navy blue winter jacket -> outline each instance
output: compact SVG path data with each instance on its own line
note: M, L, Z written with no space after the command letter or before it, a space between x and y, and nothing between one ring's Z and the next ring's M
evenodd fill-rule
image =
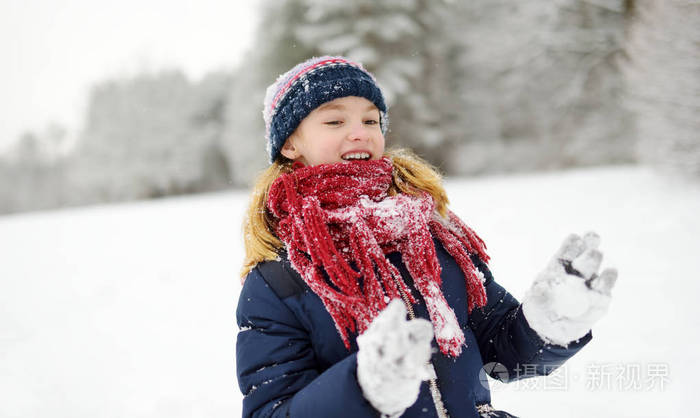
M356 336L351 337L351 350L346 349L331 319L318 296L312 292L282 254L281 260L262 263L255 267L246 277L238 303L237 316L239 331L236 350L238 383L243 394L243 417L378 417L379 413L364 398L356 376ZM518 301L495 282L487 266L475 256L471 258L486 278L487 306L475 309L468 316L465 280L458 265L436 240L436 249L442 269L442 290L449 304L454 310L466 338L466 345L458 358L449 358L440 353L433 339L434 353L432 357L443 402L451 418L480 417L475 406L490 403L488 384L480 372L484 364L498 362L507 368L508 376L498 372L498 377L509 380L548 374L583 347L591 338L591 333L566 347L545 344L527 323ZM437 417L427 382L423 382L419 396L414 405L405 411L403 417ZM410 287L413 283L398 254L391 254L388 259L396 265ZM429 319L426 307L418 292L413 292L420 302L414 306L415 316Z

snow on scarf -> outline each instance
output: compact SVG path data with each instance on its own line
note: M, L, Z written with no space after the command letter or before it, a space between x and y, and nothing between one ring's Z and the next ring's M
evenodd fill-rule
M387 260L386 253L399 252L406 267L425 302L434 328L437 343L444 354L458 357L465 340L453 310L449 307L441 290L441 268L438 261L433 240L434 235L458 264L465 277L468 296L468 311L486 304L486 295L481 276L468 255L475 252L483 261L488 261L483 241L451 211L446 220L437 213L434 202L430 195L412 196L406 194L388 195L392 180L392 162L385 158L380 160L301 167L279 177L270 188L268 206L277 221L277 235L286 245L290 262L309 286L322 300L345 344L349 348L348 332L362 333L389 301L404 294L411 303L417 303L396 267Z

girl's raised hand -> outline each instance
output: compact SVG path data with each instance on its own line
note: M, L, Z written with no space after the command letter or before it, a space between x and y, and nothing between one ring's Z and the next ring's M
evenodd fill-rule
M406 308L401 300L395 299L377 316L364 333L357 338L359 350L357 356L357 369L358 381L366 399L385 417L399 416L417 400L422 380L429 380L434 374L428 362L432 354L431 343L433 336L432 326L428 320L418 318L411 320L406 319Z
M611 299L611 291L617 279L617 271L611 267L598 274L603 256L598 249L600 238L597 234L590 232L582 237L573 234L566 238L563 244L544 271L538 275L523 301L522 306L527 323L547 342L565 346L569 343L582 337L591 329L594 323L606 313Z

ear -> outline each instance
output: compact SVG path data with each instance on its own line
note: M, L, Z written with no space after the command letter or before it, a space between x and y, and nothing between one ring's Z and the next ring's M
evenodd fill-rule
M283 156L291 160L296 160L301 154L295 144L295 138L292 134L285 142L280 151Z

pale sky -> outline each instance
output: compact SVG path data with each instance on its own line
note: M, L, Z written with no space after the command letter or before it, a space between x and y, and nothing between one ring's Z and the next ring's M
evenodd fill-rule
M258 15L257 11L260 0L37 0L0 0L0 150L4 149L24 131L42 131L48 123L54 121L69 128L72 135L80 126L89 86L107 78L166 68L179 68L195 80L209 71L236 66L244 51L250 47Z

